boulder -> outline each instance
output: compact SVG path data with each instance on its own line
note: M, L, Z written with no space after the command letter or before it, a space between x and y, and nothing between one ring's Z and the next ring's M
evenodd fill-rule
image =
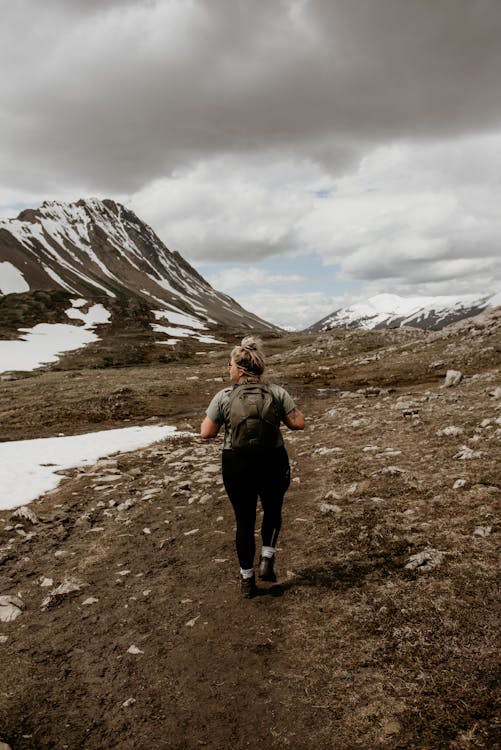
M444 387L450 387L458 385L461 381L463 377L462 373L460 371L452 370L448 370L445 378Z

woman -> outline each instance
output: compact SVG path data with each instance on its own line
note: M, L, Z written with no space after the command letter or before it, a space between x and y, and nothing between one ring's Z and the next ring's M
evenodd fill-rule
M256 594L254 567L255 547L254 531L258 495L263 508L263 518L261 531L262 545L259 568L259 578L266 581L277 581L274 569L275 548L281 525L281 512L284 495L290 483L290 467L280 430L280 421L292 430L303 430L305 425L304 417L289 394L279 385L267 385L261 380L265 367L260 339L247 337L232 350L228 367L232 386L222 389L213 397L201 426L201 437L205 439L215 438L224 423L225 431L222 459L223 482L234 510L236 521L236 548L239 561L242 593L248 599ZM236 414L246 418L243 427Z

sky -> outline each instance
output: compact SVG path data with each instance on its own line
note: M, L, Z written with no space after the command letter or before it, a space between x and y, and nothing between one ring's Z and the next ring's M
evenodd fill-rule
M46 199L72 200L92 196L123 201L154 229L170 250L177 250L218 289L267 320L293 328L304 328L340 307L381 293L434 296L493 293L500 290L501 160L501 2L495 0L73 0L0 0L1 113L0 118L0 216L9 217Z

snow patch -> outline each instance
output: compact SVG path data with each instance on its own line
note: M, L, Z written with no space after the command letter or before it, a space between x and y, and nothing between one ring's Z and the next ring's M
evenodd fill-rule
M12 263L5 261L0 263L0 293L4 295L12 293L20 293L28 291L30 288L21 272Z
M110 316L109 312L100 303L91 307L87 313L82 313L79 309L72 307L65 311L68 317L84 321L84 326L76 326L69 324L55 324L41 323L30 329L20 328L23 333L20 340L10 341L0 341L0 372L11 371L30 371L44 364L55 362L62 353L75 350L100 338L91 330L94 325L107 323Z
M177 433L174 426L136 426L73 436L16 441L0 443L0 509L9 509L25 505L46 492L55 489L63 478L55 472L75 467L91 465L101 458L115 453L137 450L157 441L176 435L180 436L188 433Z

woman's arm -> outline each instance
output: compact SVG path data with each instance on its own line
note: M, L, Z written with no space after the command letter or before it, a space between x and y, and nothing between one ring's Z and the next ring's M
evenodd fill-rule
M219 431L220 426L211 419L206 416L201 424L200 434L203 439L210 439L216 437Z
M283 417L283 421L289 429L294 430L303 430L305 426L305 421L304 416L300 410L295 408Z

